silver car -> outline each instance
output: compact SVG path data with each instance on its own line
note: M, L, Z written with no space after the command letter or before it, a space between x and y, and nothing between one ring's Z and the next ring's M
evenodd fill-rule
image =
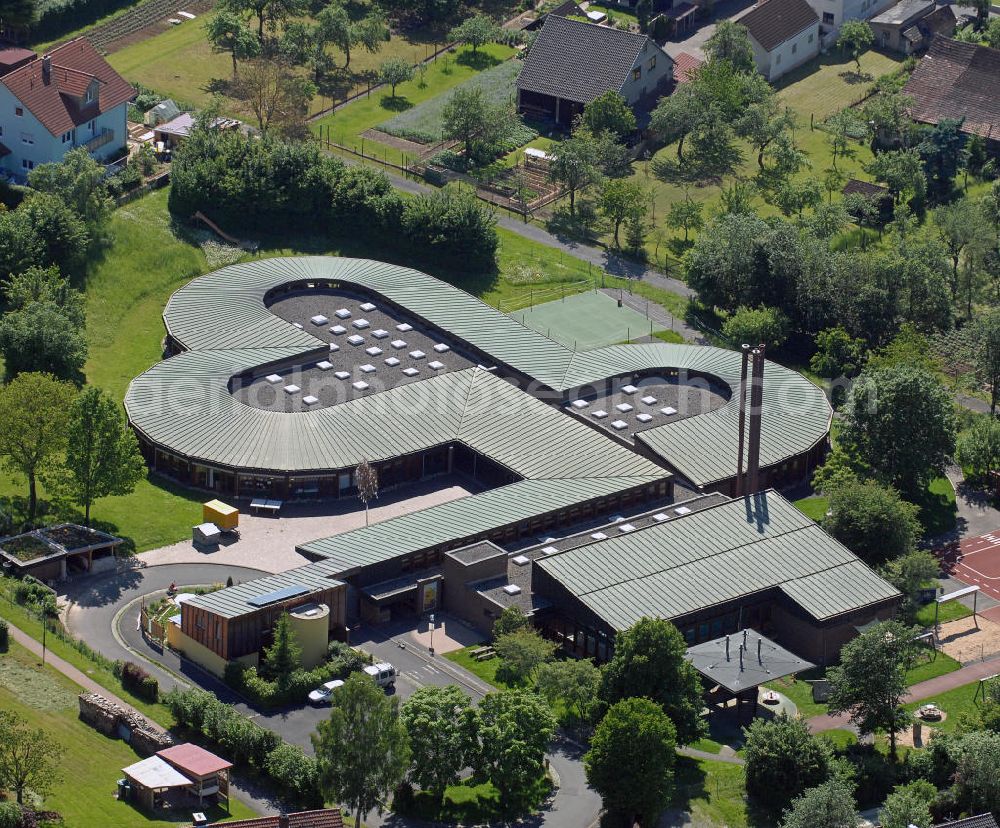
M309 693L308 698L311 703L317 705L324 704L328 704L333 693L340 687L344 685L344 681L338 679L327 682Z

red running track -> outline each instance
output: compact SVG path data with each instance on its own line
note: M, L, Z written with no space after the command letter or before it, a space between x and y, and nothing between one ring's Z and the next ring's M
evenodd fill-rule
M962 539L959 544L940 551L941 560L946 569L952 576L965 583L979 586L982 592L1000 601L1000 528L982 536Z

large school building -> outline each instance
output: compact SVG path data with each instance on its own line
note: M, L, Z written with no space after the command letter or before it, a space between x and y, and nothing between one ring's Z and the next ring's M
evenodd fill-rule
M606 544L634 544L628 560L649 559L630 583L641 593L660 572L661 592L690 594L672 559L650 556L660 537L700 525L706 534L686 554L720 574L716 590L699 583L694 604L658 598L643 605L643 612L681 620L693 642L742 622L766 628L793 616L801 621L804 642L822 627L825 653L867 618L890 611L897 593L772 491L736 500L741 355L721 348L662 344L621 345L578 353L525 327L468 294L418 271L374 261L305 256L239 264L196 279L173 295L164 311L169 357L134 380L125 399L128 415L152 468L185 484L232 498L325 499L356 495L354 471L363 458L376 467L382 489L450 472L469 478L478 494L301 546L305 566L188 601L182 608L182 631L210 661L255 660L280 612L317 601L329 608L322 621L337 638L359 619L376 623L445 606L487 630L502 607L516 602L572 651L604 658L624 617L596 615L587 592L568 574L578 569L602 576L610 589L625 573L606 562ZM759 446L759 489L779 486L807 477L826 452L831 411L822 391L798 374L768 361L764 367ZM787 569L787 583L778 578L747 579L775 542L799 565ZM807 603L801 591L824 588L831 600ZM843 588L861 578L856 592Z

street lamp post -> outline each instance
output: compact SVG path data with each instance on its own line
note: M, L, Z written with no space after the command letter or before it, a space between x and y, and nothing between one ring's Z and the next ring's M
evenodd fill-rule
M430 640L429 653L432 657L435 652L433 642L433 636L435 625L435 617L433 613L429 614L430 634Z

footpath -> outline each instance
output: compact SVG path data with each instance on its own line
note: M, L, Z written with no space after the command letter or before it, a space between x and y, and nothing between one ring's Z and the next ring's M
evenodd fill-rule
M909 690L903 703L909 703L931 698L953 689L1000 673L1000 655L985 661L968 665L950 673L913 685ZM810 718L807 723L811 733L818 733L835 729L851 729L850 718L847 714L826 714Z

